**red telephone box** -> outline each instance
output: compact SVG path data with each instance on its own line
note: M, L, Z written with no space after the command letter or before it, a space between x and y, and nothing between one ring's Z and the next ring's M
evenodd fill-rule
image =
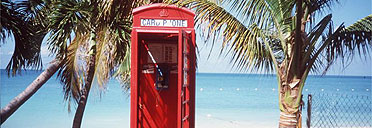
M185 8L180 8L172 5L158 4L153 4L134 9L133 14L133 23L131 49L131 119L130 123L131 128L194 128L195 124L195 57L195 42L194 19L194 12Z

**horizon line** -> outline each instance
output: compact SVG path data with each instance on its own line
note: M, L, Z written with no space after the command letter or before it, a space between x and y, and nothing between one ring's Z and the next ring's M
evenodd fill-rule
M274 73L254 73L234 72L236 73L232 72L204 72L196 71L197 74L223 74L234 75L232 74L237 75L277 75ZM347 74L343 75L329 74L321 75L323 74L310 74L307 76L318 76L322 77L323 76L340 77L340 76L343 77L351 76L352 77L372 77L372 73L371 75L357 75ZM23 72L32 71L41 71L39 72L46 70L44 69L22 69ZM0 73L1 72L7 69L0 69Z

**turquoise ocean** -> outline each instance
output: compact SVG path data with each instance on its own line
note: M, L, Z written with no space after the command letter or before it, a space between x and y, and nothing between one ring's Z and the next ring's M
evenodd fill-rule
M266 128L277 127L279 117L277 83L276 76L272 75L246 74L221 74L197 73L196 78L196 124L197 128L244 128L249 127ZM74 105L71 113L68 112L67 103L63 99L62 85L54 75L47 83L40 88L38 92L13 114L1 127L4 128L64 128L71 127L74 114ZM82 127L87 128L129 128L130 102L129 94L123 90L117 80L112 79L107 86L107 90L101 94L96 84L91 90L83 121ZM309 76L304 89L304 96L311 94L327 93L332 94L365 95L371 97L372 80L372 76ZM1 70L0 86L1 98L1 107L3 107L13 98L25 89L41 72L39 71L27 71L16 77L8 77L5 70Z

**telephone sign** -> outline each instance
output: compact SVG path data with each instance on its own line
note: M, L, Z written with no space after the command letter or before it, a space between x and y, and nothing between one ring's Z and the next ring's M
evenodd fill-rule
M195 43L194 14L191 10L184 8L180 8L173 5L155 4L140 7L133 10L133 25L131 41L131 115L130 128L195 128L195 64L196 66Z
M141 19L141 26L149 26L166 27L187 27L187 20L176 20L160 19Z

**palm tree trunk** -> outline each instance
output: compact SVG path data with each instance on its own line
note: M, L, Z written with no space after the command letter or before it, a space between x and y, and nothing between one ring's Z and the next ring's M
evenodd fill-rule
M301 99L302 92L303 86L304 88L305 79L297 79L293 77L295 75L290 74L288 75L280 75L278 76L279 82L279 87L278 92L279 90L279 105L280 111L279 128L291 128L302 127L299 124L301 102L302 98ZM303 74L306 75L307 77L307 74Z
M297 118L297 114L293 114L286 112L280 112L279 128L296 128L298 123Z
M299 117L300 119L300 113L299 109L300 105L301 104L297 103L297 98L299 98L299 95L298 88L294 87L296 88L291 89L287 88L289 90L282 89L281 91L285 93L279 94L280 96L279 98L280 102L279 102L281 106L280 109L279 128L293 128L302 127L297 125L300 123Z
M91 39L89 57L89 63L87 71L87 79L86 79L84 88L82 90L82 94L79 100L77 109L75 114L72 128L80 128L81 126L83 116L87 102L88 97L92 82L94 77L95 70L95 66L96 58L95 60L96 50L96 44L95 40L96 36L94 33L91 33Z
M16 97L7 105L3 108L1 110L1 124L3 124L19 107L23 104L34 94L35 94L38 89L52 77L60 66L60 64L61 62L55 59L51 62L49 67L36 78L27 88Z

